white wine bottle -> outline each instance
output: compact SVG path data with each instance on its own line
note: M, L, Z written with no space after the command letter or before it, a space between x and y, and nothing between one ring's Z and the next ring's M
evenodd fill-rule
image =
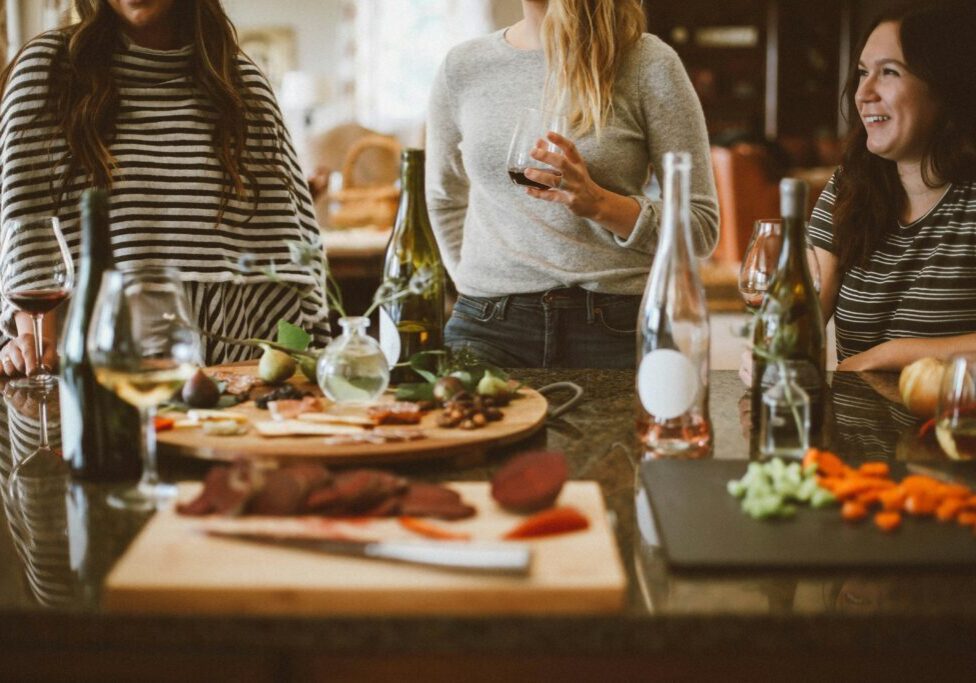
M424 170L425 155L422 149L405 149L402 153L401 178L401 195L394 227L386 253L383 277L385 284L409 293L381 307L379 311L380 327L380 343L391 369L391 381L395 383L419 380L405 364L415 353L442 348L444 320L444 269L428 216L425 197ZM424 269L429 276L423 287L415 291L411 287L411 280L417 285L416 274Z
M711 453L712 433L708 410L708 382L710 329L705 295L691 246L690 209L690 156L686 153L667 153L664 158L664 199L659 241L643 299L638 323L637 430L647 457L704 458Z
M783 223L783 241L777 268L756 318L753 336L752 415L753 432L758 426L763 394L787 371L793 376L795 384L802 388L810 399L810 431L815 432L822 426L825 402L825 332L819 300L811 275L807 258L806 223L807 184L800 179L786 178L780 182L780 200Z

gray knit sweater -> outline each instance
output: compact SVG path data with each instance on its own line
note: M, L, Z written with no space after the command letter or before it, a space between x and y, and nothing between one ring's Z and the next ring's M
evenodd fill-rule
M703 112L676 52L657 38L646 33L622 63L614 89L614 115L599 139L591 133L574 140L594 181L607 190L636 198L643 208L632 233L625 241L592 221L575 216L566 206L530 197L507 177L506 159L511 135L522 107L539 107L546 70L543 52L518 50L505 41L504 30L458 45L447 55L432 89L427 128L427 197L432 223L445 265L461 293L476 296L495 296L577 285L596 292L639 295L643 290L657 242L661 206L640 194L651 170L663 176L662 157L668 151L689 151L693 164L691 187L692 238L697 255L709 255L717 240L718 210Z

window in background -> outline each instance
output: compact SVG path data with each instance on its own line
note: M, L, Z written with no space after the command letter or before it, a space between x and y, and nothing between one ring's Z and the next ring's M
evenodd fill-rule
M489 32L492 26L489 0L356 0L355 25L356 44L355 55L355 95L357 118L366 126L379 130L403 132L416 128L424 121L430 88L440 64L449 49L460 42Z

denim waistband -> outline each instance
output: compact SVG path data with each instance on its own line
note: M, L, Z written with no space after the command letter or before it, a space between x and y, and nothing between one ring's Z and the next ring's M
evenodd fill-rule
M514 294L492 298L496 316L500 319L504 319L510 306L533 308L540 308L547 307L551 308L578 309L582 308L586 310L588 319L593 317L595 309L610 300L617 301L626 301L631 300L636 303L641 297L637 295L607 294L589 291L577 286L571 287L560 287L538 292Z

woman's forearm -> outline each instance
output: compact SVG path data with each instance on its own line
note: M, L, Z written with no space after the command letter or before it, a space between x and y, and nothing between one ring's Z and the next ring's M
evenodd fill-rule
M897 371L918 359L929 356L944 359L955 353L976 353L976 333L955 336L932 338L901 338L884 342L864 352L847 358L838 366L838 370L866 371L871 370L886 370Z
M596 209L594 214L590 218L614 234L623 239L627 239L633 231L641 211L641 206L634 198L622 195L601 188L597 194Z

